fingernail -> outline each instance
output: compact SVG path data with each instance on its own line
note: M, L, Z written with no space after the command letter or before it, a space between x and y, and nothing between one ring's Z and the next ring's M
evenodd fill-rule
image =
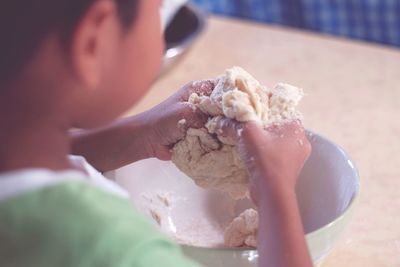
M303 146L304 145L303 140L299 139L300 140L297 140L300 146Z

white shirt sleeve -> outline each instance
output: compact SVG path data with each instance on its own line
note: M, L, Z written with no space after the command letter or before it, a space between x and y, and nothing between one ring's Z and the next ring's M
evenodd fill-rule
M110 180L105 177L91 165L87 162L85 158L81 156L69 155L69 159L72 165L77 169L81 170L87 174L86 179L95 185L105 190L118 195L125 198L129 198L128 192L114 182Z

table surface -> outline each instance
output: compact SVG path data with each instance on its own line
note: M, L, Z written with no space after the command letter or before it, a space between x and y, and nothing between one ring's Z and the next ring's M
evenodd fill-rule
M357 42L278 27L216 17L211 17L205 33L186 56L173 70L162 77L155 83L145 98L127 114L133 114L143 111L158 103L176 91L182 85L188 81L212 77L222 73L227 68L234 65L242 66L268 87L278 82L286 82L304 88L306 95L300 108L304 115L306 127L328 137L338 143L351 155L360 171L361 181L361 197L351 224L339 243L322 264L323 267L352 267L361 266L365 267L400 266L400 50L388 47Z

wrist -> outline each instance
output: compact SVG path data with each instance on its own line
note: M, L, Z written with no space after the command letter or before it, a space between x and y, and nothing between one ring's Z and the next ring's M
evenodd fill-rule
M138 139L140 143L139 146L142 147L143 155L144 158L164 158L163 154L167 153L164 150L166 146L160 143L162 133L157 132L157 126L156 128L157 121L155 120L151 110L139 114L134 117L138 125L136 130L138 135Z
M270 179L264 179L259 182L258 189L259 193L258 194L257 204L260 210L266 212L272 216L275 216L277 213L282 212L289 206L297 205L297 199L296 194L295 187L286 185L288 184L281 180L286 177L279 177L276 182L270 182Z
M256 163L258 164L254 164L250 171L253 175L252 176L258 181L266 186L277 189L281 187L287 188L295 190L295 187L298 175L293 171L288 168L288 166L279 166L279 164L264 164L261 162Z
M290 195L295 195L295 187L297 178L283 170L281 171L276 171L272 169L267 169L263 167L256 167L250 172L251 176L250 178L252 181L256 196L257 199L261 201L262 198L266 198L270 202L272 197L274 199L282 197L286 197Z
M140 160L153 157L154 152L151 146L151 127L147 122L145 117L142 113L134 116L123 119L122 123L124 128L126 127L131 140L129 146L131 151L131 155L137 160Z

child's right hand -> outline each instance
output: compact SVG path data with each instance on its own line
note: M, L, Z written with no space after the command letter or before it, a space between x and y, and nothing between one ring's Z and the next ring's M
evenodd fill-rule
M311 146L306 136L304 129L299 121L293 121L285 123L281 125L274 125L265 129L261 126L254 122L240 123L227 119L221 121L219 127L224 135L235 138L238 143L238 150L241 158L245 163L250 174L250 189L253 200L257 201L260 189L266 187L273 188L277 186L285 186L294 190L298 176L306 160L310 156Z
M224 120L219 124L223 134L237 139L240 156L247 166L250 175L250 190L252 199L258 207L259 215L258 244L257 248L259 253L258 266L294 266L309 267L313 266L304 236L304 232L295 192L295 186L300 172L311 151L311 146L306 137L304 129L299 121L292 121L279 126L272 126L265 129L254 122L238 123L231 120Z

